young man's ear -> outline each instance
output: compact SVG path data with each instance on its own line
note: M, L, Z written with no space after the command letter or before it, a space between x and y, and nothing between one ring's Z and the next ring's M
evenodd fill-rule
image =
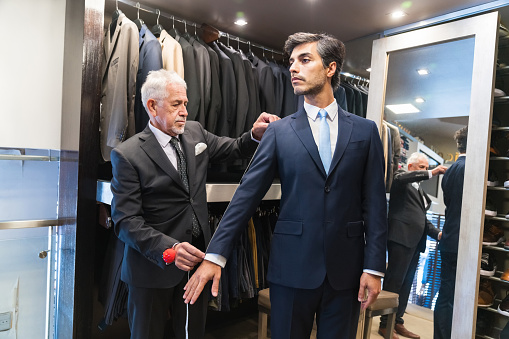
M334 61L330 63L328 67L327 76L331 77L335 74L337 66L337 63Z

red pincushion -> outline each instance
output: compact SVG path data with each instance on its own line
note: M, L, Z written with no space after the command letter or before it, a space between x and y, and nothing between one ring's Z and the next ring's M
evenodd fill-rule
M174 262L176 254L176 251L172 248L167 248L163 253L162 257L165 262L169 264Z

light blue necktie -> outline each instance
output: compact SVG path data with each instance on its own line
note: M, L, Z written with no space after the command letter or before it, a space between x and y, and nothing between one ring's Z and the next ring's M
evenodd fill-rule
M319 141L319 154L326 172L328 175L332 157L331 146L330 133L330 129L327 120L327 113L324 109L320 109L319 113L321 121L320 122L320 127L319 134L320 132Z

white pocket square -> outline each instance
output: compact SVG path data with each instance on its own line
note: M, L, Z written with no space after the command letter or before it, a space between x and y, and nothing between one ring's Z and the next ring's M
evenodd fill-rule
M195 156L196 156L202 153L207 147L208 146L204 143L198 143L197 145L196 143L195 150Z

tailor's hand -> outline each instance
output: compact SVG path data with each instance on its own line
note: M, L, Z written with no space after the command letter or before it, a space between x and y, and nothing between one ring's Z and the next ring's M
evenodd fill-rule
M186 304L188 303L193 304L197 300L208 281L213 280L211 292L215 298L218 294L219 283L221 275L221 266L207 260L204 260L202 263L191 277L187 283L184 288L185 291L183 297Z
M361 304L361 309L364 310L370 305L375 302L377 298L381 291L381 277L376 275L370 274L365 272L361 275L360 282L360 286L358 294L358 299ZM365 295L367 290L367 299Z
M265 131L269 124L270 123L281 119L278 116L264 112L260 114L260 115L253 125L252 132L253 137L257 140L260 141Z
M175 265L180 269L184 271L191 271L198 263L202 262L204 257L205 257L205 253L201 251L189 243L188 242L184 242L176 245L174 248L176 252L175 261Z

